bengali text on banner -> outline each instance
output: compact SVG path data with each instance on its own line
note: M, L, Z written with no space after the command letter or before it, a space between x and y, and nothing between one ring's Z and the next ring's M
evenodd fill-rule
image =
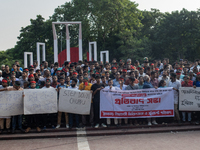
M173 117L174 115L174 96L173 89L171 88L159 88L157 89L152 89L130 90L124 90L126 91L118 90L113 90L105 89L101 90L100 95L100 117L103 118L141 118L162 117Z

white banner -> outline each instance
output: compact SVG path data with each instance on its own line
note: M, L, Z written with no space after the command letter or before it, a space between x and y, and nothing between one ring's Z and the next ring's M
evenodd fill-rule
M24 92L25 95L24 100L24 114L40 114L53 113L57 113L57 91L53 88L48 88L46 89L25 89Z
M23 91L3 91L5 92L0 92L0 116L12 116L19 115L23 114L23 99L22 94L23 96Z
M182 111L200 111L200 89L199 87L195 88L191 87L182 87L180 88L179 89L179 110Z
M92 95L90 91L83 90L83 91L71 89L63 88L60 90L59 97L59 111L61 112L65 112L77 114L89 115L90 113L91 101Z
M114 90L104 89L100 91L100 117L103 118L138 118L159 117L173 117L174 115L174 93L172 88L160 88L158 89L153 89L131 90L124 90L126 91L118 90Z

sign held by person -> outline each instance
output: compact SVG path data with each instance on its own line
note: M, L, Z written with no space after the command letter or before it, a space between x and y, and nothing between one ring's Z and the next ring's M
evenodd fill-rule
M25 115L32 114L40 114L53 113L57 113L57 91L53 88L45 89L30 89L24 90L25 97L24 98L24 113Z
M19 115L23 114L23 99L22 94L23 96L23 91L3 91L5 92L0 92L0 116L12 116Z
M59 97L59 111L62 112L74 113L75 114L89 115L90 113L91 102L92 94L90 91L83 91L72 89L67 89L63 88L60 90Z
M126 90L124 91L120 90L116 90L104 89L100 91L100 117L103 118L142 118L163 117L173 117L174 115L174 96L173 89L171 88L161 88L157 89L153 89L131 90Z
M200 88L196 87L198 88L188 87L182 87L180 88L179 89L179 110L182 111L200 111Z

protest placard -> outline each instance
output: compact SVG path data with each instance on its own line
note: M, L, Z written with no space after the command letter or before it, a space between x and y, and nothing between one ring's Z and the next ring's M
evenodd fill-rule
M0 92L0 116L12 116L19 115L23 114L23 99L22 94L23 96L23 91L3 91L5 92Z
M90 91L83 91L71 89L62 88L60 91L59 98L59 111L61 112L65 112L77 114L81 114L86 115L90 114L91 101L92 95Z
M25 89L24 92L25 95L24 100L24 114L41 114L52 113L56 113L57 111L57 91L53 88L49 88L45 89Z
M180 88L179 89L179 110L182 111L200 111L200 89L199 87L195 88L191 87L182 87Z
M116 90L104 89L100 91L100 117L103 118L133 118L164 117L173 117L174 115L174 94L172 88L160 88L158 89L152 89L130 90L126 90L124 91L120 90Z

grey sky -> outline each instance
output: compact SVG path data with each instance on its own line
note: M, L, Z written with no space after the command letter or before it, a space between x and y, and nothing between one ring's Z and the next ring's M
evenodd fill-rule
M24 27L30 24L30 18L35 19L38 14L42 15L45 19L47 19L54 13L54 9L68 1L70 0L0 0L0 14L1 14L0 18L1 22L0 27L0 50L5 50L11 48L13 48L16 43L17 39L17 36L19 36L21 27ZM165 1L161 0L132 0L139 4L138 8L142 10L150 10L151 8L155 8L160 9L161 12L170 12L176 10L180 10L183 8L185 8L189 10L197 10L197 8L200 8L200 1L198 0L169 0Z

